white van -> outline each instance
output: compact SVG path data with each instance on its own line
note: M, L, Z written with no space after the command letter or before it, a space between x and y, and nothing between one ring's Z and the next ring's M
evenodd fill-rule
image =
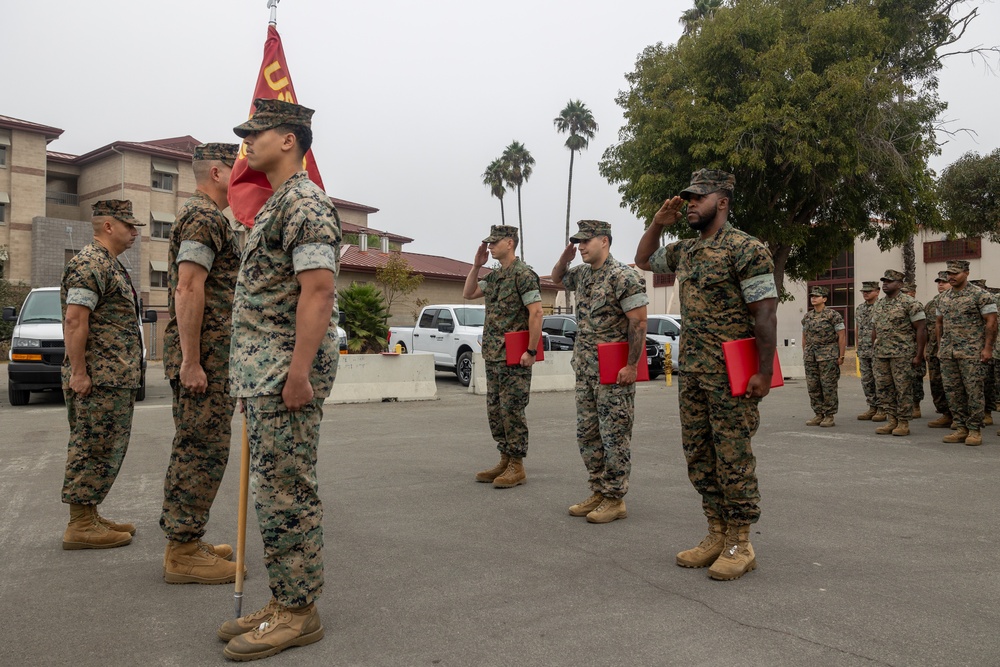
M61 391L61 368L65 354L59 286L32 289L27 296L19 312L13 307L3 308L3 320L15 322L9 354L8 375L8 398L12 406L28 405L31 391ZM143 337L143 351L141 381L136 400L141 402L145 397L146 350ZM154 311L148 311L142 321L155 322L158 314Z

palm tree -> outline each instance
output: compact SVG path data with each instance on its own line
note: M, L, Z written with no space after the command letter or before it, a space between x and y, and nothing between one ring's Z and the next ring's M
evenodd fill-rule
M679 20L684 27L684 35L691 35L697 32L701 25L704 19L709 18L722 4L722 0L695 0L693 7L683 12Z
M505 179L508 186L516 188L518 203L519 237L520 259L524 260L524 239L521 200L521 186L527 182L532 173L535 161L524 145L517 141L513 141L504 151L501 158L505 166Z
M488 166L482 176L484 185L490 188L491 195L499 199L501 211L501 222L505 225L505 218L503 200L506 190L505 186L506 176L506 171L504 161L500 158L492 161Z
M570 100L566 106L553 121L558 133L570 133L564 145L571 151L569 170L566 222L565 244L569 244L570 228L570 218L572 183L574 159L575 152L588 148L590 139L594 138L598 125L591 112L581 100Z

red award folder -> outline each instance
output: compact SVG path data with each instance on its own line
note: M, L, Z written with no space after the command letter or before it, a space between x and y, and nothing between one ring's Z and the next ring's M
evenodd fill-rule
M521 358L529 345L529 330L518 331L505 333L506 364L509 366L519 365ZM540 343L534 361L544 361L544 351Z
M628 342L598 343L598 357L600 384L617 384L618 373L627 363L629 347ZM637 374L636 381L649 381L648 361L644 345L637 367Z
M745 395L749 379L759 370L759 356L755 338L748 338L723 343L722 347L731 388L731 395L736 396ZM777 350L775 350L771 388L778 387L784 384Z

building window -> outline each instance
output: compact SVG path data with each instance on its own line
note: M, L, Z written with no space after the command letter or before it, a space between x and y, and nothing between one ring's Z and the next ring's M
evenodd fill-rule
M152 168L151 185L152 189L173 192L175 177L179 175L179 172L175 162L165 161L154 159L151 162Z
M6 210L7 204L3 203L0 203L0 224L6 224L6 214L7 216Z
M663 274L659 273L654 273L653 278L653 287L669 287L674 285L676 274L672 273Z
M843 252L834 260L829 271L807 284L807 293L813 286L822 286L828 289L829 294L827 298L826 307L837 311L842 317L845 324L848 346L855 346L855 328L854 313L855 307L854 262L854 253L852 249Z
M0 167L6 167L7 163L7 153L8 147L4 145L0 144Z
M150 288L168 288L168 273L164 271L150 271Z
M978 259L982 257L981 238L977 237L923 243L924 263L945 262L949 260L967 259Z
M159 221L154 220L151 224L150 235L152 238L165 239L169 239L172 227L172 223Z

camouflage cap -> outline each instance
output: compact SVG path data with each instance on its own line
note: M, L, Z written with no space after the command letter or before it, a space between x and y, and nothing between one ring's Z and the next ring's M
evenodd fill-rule
M691 194L706 195L721 190L726 190L733 191L735 188L735 176L725 171L709 169L702 169L692 173L690 185L680 193L680 197L685 200L689 199Z
M215 160L220 161L231 167L233 166L238 155L240 147L239 144L227 143L205 143L195 147L193 154L193 161L206 161Z
M887 281L903 281L905 277L903 273L897 270L889 269L885 271L884 276L880 280L884 282Z
M949 274L947 271L939 271L935 280L936 283L948 282L948 278Z
M916 284L912 282L905 282L902 287L902 291L906 293L916 293Z
M963 272L968 272L970 268L970 263L966 260L948 260L947 265L946 272L950 274L955 274Z
M577 242L591 239L597 236L611 236L611 228L610 223L596 220L581 220L577 223L579 229L577 233L570 237L570 241Z
M135 227L146 226L144 223L140 223L132 214L132 202L129 200L101 200L94 203L92 207L93 210L92 217L108 216Z
M246 138L249 134L274 128L285 124L311 127L311 120L314 110L300 105L275 99L258 98L254 100L255 111L252 117L244 123L234 128L234 133L241 138Z
M814 286L810 289L809 294L811 296L816 296L827 297L829 293L827 288L820 286Z
M865 292L870 291L877 291L880 289L880 285L878 281L863 281L861 291Z
M483 239L483 243L493 243L505 238L511 238L516 241L518 238L518 228L513 226L503 225L492 225L491 228L490 234L487 238Z
M977 286L982 288L986 288L986 280L984 279L978 279L974 280L970 280L969 282Z

